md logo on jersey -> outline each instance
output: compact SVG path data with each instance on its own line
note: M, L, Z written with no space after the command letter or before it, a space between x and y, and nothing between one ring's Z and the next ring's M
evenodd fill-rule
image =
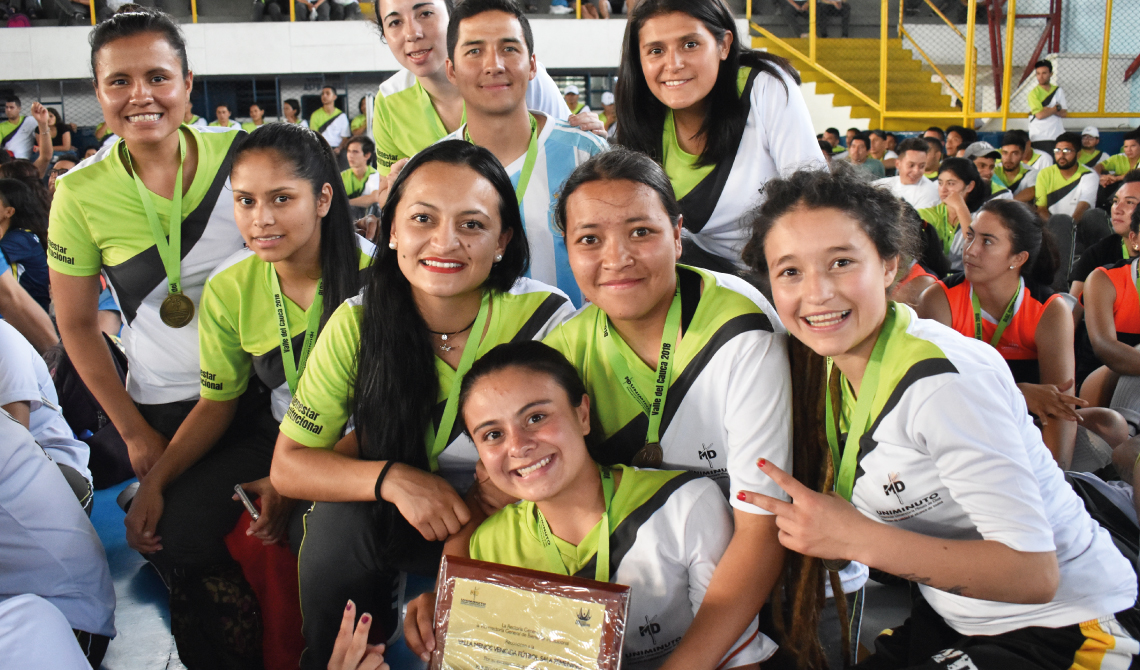
M717 452L711 448L716 443L710 443L708 446L702 443L701 447L698 451L698 458L707 462L710 469L713 469L713 465L712 461L717 457Z
M889 496L894 494L901 505L903 502L900 495L907 488L902 480L899 473L889 473L888 478L888 484L883 486L884 491L884 495Z
M639 632L642 637L649 635L653 645L657 645L655 636L661 632L661 626L656 621L656 615L652 619L645 615L645 625L638 626Z
M930 657L935 663L945 666L946 670L979 670L972 660L964 651L956 649L946 649Z

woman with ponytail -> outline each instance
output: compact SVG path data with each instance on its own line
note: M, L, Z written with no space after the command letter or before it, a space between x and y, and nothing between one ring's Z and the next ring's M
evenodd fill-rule
M993 345L1003 357L1025 398L1030 412L1040 419L1044 441L1063 470L1071 463L1079 416L1072 406L1088 404L1063 392L1072 389L1074 377L1074 329L1071 305L1050 288L1056 268L1056 252L1051 235L1043 229L1039 218L1025 204L1010 200L992 200L980 209L972 226L965 231L964 272L938 282L924 292L916 312L922 317L936 320L965 335Z
M768 271L778 314L792 336L812 352L804 356L798 346L792 348L795 477L766 461L757 464L793 501L742 491L741 498L777 515L780 543L803 556L821 559L832 571L853 560L918 584L918 592L908 621L875 641L875 653L858 666L880 670L958 664L980 669L1069 668L1087 649L1105 650L1101 663L1128 666L1140 648L1140 616L1132 609L1138 592L1134 572L1064 479L1030 418L1022 395L1001 357L988 345L918 316L907 306L887 300L901 258L914 256L914 228L901 223L899 203L845 169L835 174L803 171L769 183L746 254L757 271ZM814 559L790 561L784 590L793 597L790 607L780 608L794 617L789 628L809 654L814 645L802 639L821 603L818 568Z
M506 503L492 486L474 483L478 454L457 417L459 384L474 360L500 343L541 338L573 311L564 293L524 277L530 254L512 183L491 152L462 141L443 141L415 155L397 177L381 214L378 253L365 291L339 306L315 345L311 361L282 424L272 468L272 484L284 495L316 501L304 517L304 537L299 556L300 589L306 645L302 667L325 668L331 655L347 600L353 600L357 612L379 617L372 630L373 643L397 632L399 570L435 575L444 541L481 513L481 501L496 509Z
M284 539L294 501L282 498L269 483L269 470L277 431L317 333L338 305L361 288L362 269L371 261L372 245L354 234L343 187L333 155L321 135L295 125L275 124L261 127L239 144L234 154L231 180L236 224L247 246L220 264L206 284L199 307L200 397L140 486L125 520L129 544L161 564L181 568L232 563L224 541L243 509L230 498L236 484L261 500L261 514L246 532L269 544ZM244 405L239 417L239 399L251 391L262 400L256 412ZM244 426L240 440L220 439L234 423Z

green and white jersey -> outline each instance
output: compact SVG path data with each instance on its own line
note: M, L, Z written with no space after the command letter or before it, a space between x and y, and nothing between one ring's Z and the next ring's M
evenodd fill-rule
M1059 106L1064 109L1068 108L1067 102L1064 91L1059 87L1051 84L1047 87L1035 86L1028 92L1029 114L1028 130L1031 141L1054 141L1064 130L1064 122L1062 117L1055 115L1042 119L1036 119L1035 114L1041 111L1045 106L1052 107Z
M1083 165L1092 168L1096 165L1106 162L1109 157L1105 152L1095 149L1090 150L1081 149L1078 154L1078 161Z
M1128 158L1124 153L1119 153L1108 158L1103 162L1105 170L1109 173L1115 176L1121 176L1134 169L1140 164L1140 156L1134 162Z
M992 540L1021 552L1056 552L1061 578L1055 597L1047 604L1014 604L970 598L919 585L924 598L949 625L963 635L994 635L1029 626L1055 628L1092 620L1130 608L1138 596L1135 574L1106 531L1092 519L1046 448L1006 363L996 349L932 320L919 319L908 306L895 304L897 316L886 345L871 411L872 423L860 442L859 466L855 474L852 502L866 517L931 537L959 540ZM840 432L845 434L856 400L844 382Z
M784 500L788 496L754 465L761 456L783 468L791 466L790 382L784 330L773 308L756 289L737 277L679 265L682 308L682 335L673 355L673 377L662 413L660 432L664 468L693 471L716 482L733 507L756 515L768 513L735 497L739 490L751 490ZM604 340L609 325L607 315L593 304L586 306L543 341L565 355L583 379L605 440L593 451L604 464L629 463L646 442L648 416L624 388ZM624 341L613 340L640 389L652 389L657 373L637 357Z
M353 118L350 123L350 130L353 132L365 128L367 124L367 118L365 114L359 114Z
M660 667L679 644L701 604L711 578L733 534L733 522L728 505L714 484L694 473L639 469L618 465L621 475L610 508L610 581L631 587L627 629L623 649L622 667L649 670ZM473 559L550 572L546 551L538 530L537 509L533 502L522 501L509 505L482 523L470 539L470 554ZM553 540L571 574L594 580L599 529L596 525L577 547L554 536ZM755 618L726 656L729 668L765 661L776 651L776 644L759 632Z
M538 150L529 182L519 206L529 245L531 261L527 276L557 287L569 297L576 307L584 301L569 264L564 236L555 227L553 214L559 191L576 168L594 155L609 149L606 140L537 111L531 111L539 121L545 115L545 122L537 135ZM514 186L518 185L526 159L525 153L504 167ZM466 123L444 139L466 139Z
M192 115L192 117L188 125L200 128L204 128L209 127L205 119L196 115Z
M84 277L103 273L125 320L121 339L130 364L127 387L132 399L143 404L159 404L198 398L199 366L197 319L179 330L163 324L158 309L168 294L166 275L139 194L124 162L125 146L119 140L79 164L56 182L56 193L50 215L48 267L63 274ZM182 200L181 251L181 280L183 292L198 306L206 279L221 262L244 246L236 225L229 179L234 141L242 134L236 129L183 127L198 147L197 172ZM150 193L161 226L169 234L170 200Z
M225 129L225 130L242 129L240 124L236 121L232 119L230 119L227 126L222 126L219 121L215 120L215 121L209 123L207 127L211 127Z
M322 135L332 148L338 147L343 140L351 136L350 122L347 115L340 110L335 108L332 114L327 113L322 106L310 116L309 127Z
M281 339L270 275L274 268L247 248L234 254L220 265L207 281L200 304L199 327L201 397L216 401L236 400L245 392L251 375L255 375L272 391L271 404L274 417L279 422L284 419L291 397L282 360ZM297 357L303 348L310 313L283 295L293 354ZM376 247L358 235L359 265L362 270L370 265Z
M30 117L20 116L14 123L7 120L0 121L0 150L9 150L16 159L32 159L32 149L36 142L35 136L38 125L34 118Z
M912 185L903 184L898 175L875 180L873 185L887 188L896 197L905 201L917 210L932 207L939 204L938 187L935 183L923 178L919 178L917 183Z
M1011 191L1015 195L1028 188L1033 188L1035 185L1038 171L1027 166L1023 163L1018 165L1018 171L1014 174L1007 173L1002 165L999 161L995 167L993 180Z
M684 233L686 240L706 251L736 263L742 268L741 253L751 233L747 223L747 213L763 201L762 188L770 179L804 168L826 169L827 163L820 151L809 113L798 84L786 73L775 76L743 67L738 71L737 88L748 107L747 121L734 154L716 166L704 168L695 165L696 157L679 153L674 129L672 136L663 127L662 148L662 164L673 185L684 215Z
M1031 154L1024 162L1026 166L1036 170L1040 170L1055 163L1052 156L1036 149L1033 149Z
M281 426L282 433L307 447L331 449L343 434L350 420L353 407L352 397L358 362L364 293L341 304L329 319L313 347L304 373ZM566 319L573 309L566 296L555 288L522 277L508 293L493 293L487 330L477 349L477 356L482 356L499 343L544 338L553 327ZM439 458L439 473L461 493L470 487L478 454L471 439L463 432L462 422L457 420L454 424L448 445ZM435 363L440 388L433 419L437 430L441 421L448 393L457 372L437 356ZM430 452L432 445L425 440L425 449Z
M242 129L250 133L262 126L267 125L268 122L263 121L263 123L259 125L251 121L241 122Z
M399 160L409 158L449 134L433 105L427 92L409 70L401 69L381 84L375 97L373 115L373 137L376 147L377 166L381 174L388 175L392 164ZM542 112L548 116L564 121L568 119L570 112L557 86L540 61L537 75L527 88L526 99L528 109ZM465 113L460 123L466 123Z
M379 176L376 170L370 166L367 166L363 178L358 178L352 168L345 170L341 173L342 181L348 198L351 199L374 192L379 186Z
M1064 214L1072 216L1078 204L1084 202L1094 208L1099 187L1099 175L1085 166L1078 163L1076 171L1069 178L1065 178L1055 164L1041 170L1037 177L1035 188L1035 202L1038 207L1046 207L1051 214Z
M963 267L962 256L964 248L964 235L960 225L950 223L948 208L943 202L934 207L919 209L918 214L924 221L933 227L943 244L943 251L950 262L953 271L962 271Z

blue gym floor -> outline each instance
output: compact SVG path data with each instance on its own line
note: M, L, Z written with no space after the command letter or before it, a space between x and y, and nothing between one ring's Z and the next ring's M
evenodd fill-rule
M127 547L123 522L124 514L115 502L116 495L131 482L125 482L115 487L96 492L91 520L105 547L117 596L116 623L118 634L111 642L102 665L103 670L183 670L170 630L167 590L157 574L138 553ZM909 600L905 587L889 587L868 581L866 607L861 627L863 644L870 647L875 636L884 629L902 623L909 610ZM421 670L425 665L411 654L400 639L385 657L392 670ZM409 580L409 592L421 592L431 586L425 579Z

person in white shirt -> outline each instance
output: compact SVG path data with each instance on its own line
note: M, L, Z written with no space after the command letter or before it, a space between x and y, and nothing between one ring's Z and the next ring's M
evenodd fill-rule
M938 206L940 201L937 184L924 177L928 147L924 139L915 137L903 141L898 147L896 166L898 172L896 176L875 180L874 185L888 188L895 196L905 201L917 210Z
M21 116L22 108L20 98L14 95L9 95L5 100L5 119L0 122L0 150L8 150L16 159L32 159L32 149L35 144L35 133L38 126L37 121L31 116Z

